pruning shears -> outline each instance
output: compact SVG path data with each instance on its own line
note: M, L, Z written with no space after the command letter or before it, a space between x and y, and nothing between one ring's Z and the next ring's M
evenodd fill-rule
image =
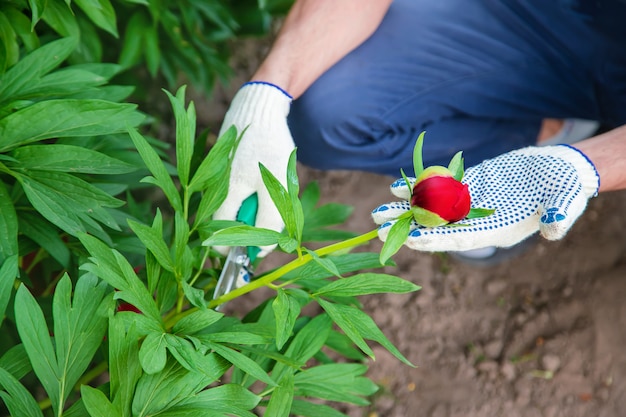
M260 250L258 246L235 246L230 249L215 289L213 297L215 299L249 283L253 274L254 267L254 263ZM258 207L258 197L256 193L245 199L238 212L236 220L248 225L254 226ZM223 304L216 307L218 311Z

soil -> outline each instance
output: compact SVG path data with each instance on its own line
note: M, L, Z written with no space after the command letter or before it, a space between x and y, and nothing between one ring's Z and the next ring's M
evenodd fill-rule
M382 295L361 298L366 309L387 336L417 368L404 365L382 348L375 347L376 360L371 363L369 375L381 388L368 408L343 409L352 417L493 417L617 417L626 415L626 220L624 214L626 192L612 192L592 198L586 211L564 239L554 242L539 239L521 255L495 266L481 267L461 263L445 254L422 253L403 248L393 258L398 265L384 272L400 276L422 286L422 290L409 295ZM299 165L300 182L319 181L323 201L355 205L355 212L344 228L359 233L374 229L370 210L393 199L387 188L394 178L365 173L343 171L321 172ZM195 97L200 123L217 131L233 93L245 81L267 49L254 42L241 46L234 65L238 74L225 86L217 86L210 101ZM382 243L374 241L369 249L377 251Z
M369 376L382 387L367 410L351 410L349 416L422 417L492 417L617 417L626 415L626 241L624 237L626 192L602 194L591 201L585 213L564 239L554 242L539 239L519 256L495 266L479 267L461 263L444 254L421 253L404 248L393 258L397 265L386 272L400 276L422 286L421 291L408 295L388 295L363 297L365 308L388 337L417 368L409 368L381 348L376 350L376 361L371 363ZM318 180L325 201L358 205L346 229L364 233L374 227L368 212L379 204L391 201L388 186L393 179L376 175L350 172L321 173L303 167L300 178ZM380 242L372 242L372 251L380 246Z

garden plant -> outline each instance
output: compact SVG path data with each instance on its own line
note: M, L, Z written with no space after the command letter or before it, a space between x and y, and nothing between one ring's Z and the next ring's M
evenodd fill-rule
M379 343L408 366L412 366L362 308L358 297L388 292L401 294L418 290L418 285L380 271L400 245L401 238L389 239L382 253L367 252L361 245L377 237L376 230L359 236L338 227L349 217L352 208L338 204L319 205L319 188L312 182L301 189L296 172L296 153L291 158L285 187L262 165L258 167L286 226L282 233L234 222L212 220L212 215L225 198L233 153L244 133L231 128L213 144L206 132L196 132L195 105L186 99L186 86L163 90L161 97L169 102L175 121L175 137L170 142L150 136L161 116L144 114L132 101L133 91L142 86L118 84L129 74L132 61L106 61L107 47L100 55L88 57L125 22L125 33L137 29L132 17L144 13L157 33L167 34L166 15L198 30L197 16L224 17L208 11L242 11L229 2L189 2L197 11L172 2L126 1L117 3L94 1L5 2L0 8L2 55L0 81L0 415L23 416L341 416L342 403L365 405L378 388L367 376L368 362L375 357L370 343ZM251 283L215 299L213 293L225 259L214 247L273 245L292 258L279 267L264 271L261 262ZM172 62L186 57L205 71L217 70L186 55L184 41L178 49L159 46L158 60L141 46L149 73L160 71L175 85L174 68L182 68L187 78L209 84L211 79ZM245 312L225 313L216 308L260 287L270 288L273 294ZM260 17L268 10L258 6Z

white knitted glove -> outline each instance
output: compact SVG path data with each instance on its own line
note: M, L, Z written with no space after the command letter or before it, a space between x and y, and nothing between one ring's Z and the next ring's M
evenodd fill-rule
M462 181L469 186L472 207L495 209L495 213L485 217L458 221L466 226L447 226L432 228L425 228L413 223L405 244L410 249L426 251L466 251L490 246L508 247L520 242L538 231L545 239L556 240L562 238L585 209L588 199L596 195L599 187L599 176L593 164L581 151L567 145L530 147L510 152L483 162L467 170ZM391 190L394 195L405 200L382 205L372 212L373 220L380 225L378 235L384 242L392 225L400 215L410 209L409 190L402 178L391 184ZM409 178L409 182L414 182L414 178Z
M260 162L285 186L288 161L291 153L295 147L287 122L292 97L278 87L264 82L250 82L243 85L233 99L222 124L220 136L231 126L235 125L239 134L247 127L233 160L231 171L228 195L222 205L215 213L213 218L223 220L235 220L242 202L256 192L258 196L258 208L255 226L280 231L285 227L280 215L269 195L262 180L259 167ZM268 254L275 246L263 247L258 256L262 257ZM228 248L216 248L222 252L228 252Z

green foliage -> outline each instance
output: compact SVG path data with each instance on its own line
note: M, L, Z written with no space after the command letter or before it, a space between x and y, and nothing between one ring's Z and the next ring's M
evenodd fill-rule
M261 166L266 184L288 226L280 233L232 222L220 223L209 220L226 195L221 185L228 174L229 159L242 137L231 127L203 159L216 162L192 167L196 147L194 103L186 106L184 86L174 95L168 93L177 119L176 162L172 169L136 128L128 127L129 135L145 165L143 182L160 189L167 198L157 205L153 218L127 219L128 227L143 248L143 261L127 254L112 245L102 237L80 230L75 232L75 241L88 256L78 259L79 271L74 284L67 273L55 284L50 308L27 281L19 284L13 305L15 325L23 348L21 364L8 365L17 352L13 348L0 357L0 397L13 417L42 415L41 408L57 416L239 415L252 416L264 409L267 415L344 415L319 401L345 402L363 406L378 387L364 375L367 369L366 356L374 357L370 342L379 343L408 365L411 365L360 307L356 297L387 292L403 294L420 288L392 275L359 271L382 266L376 254L351 250L376 235L357 236L314 251L305 247L302 238L308 222L307 214L323 212L329 218L317 218L308 229L323 231L326 224L341 224L349 210L340 209L338 205L317 207L318 186L305 187L301 200L294 155L289 167L287 188ZM261 273L249 284L213 300L212 293L224 260L212 246L259 244L259 240L277 244L295 258L276 270ZM264 285L277 293L241 319L212 309ZM33 373L49 400L34 397L20 380ZM324 312L314 316L302 315L304 306L317 302ZM82 165L81 151L69 154L65 166ZM49 170L64 164L35 157ZM6 259L4 269L15 271L15 255ZM93 379L105 371L106 384ZM331 352L349 360L332 361ZM70 216L71 211L57 213L59 217ZM111 163L111 169L127 167Z
M206 83L220 70L221 51L202 42L222 43L245 30L266 31L270 15L283 10L291 2L175 2L87 0L13 1L0 5L0 303L0 416L181 416L269 415L344 416L323 402L341 402L364 405L378 387L365 376L373 342L382 345L403 362L410 364L361 308L358 297L385 292L403 294L420 288L395 276L369 271L382 266L378 254L361 251L359 246L376 236L375 231L361 236L336 228L346 221L353 209L340 204L319 205L320 190L314 182L301 188L296 172L296 154L291 155L285 188L263 165L258 169L287 227L281 233L236 222L211 219L226 197L233 155L244 134L231 127L206 153L206 137L197 134L194 103L186 103L186 87L162 94L171 104L177 129L171 160L165 144L142 133L153 121L126 101L134 88L109 84L131 67L145 61L150 72L174 77L173 68L182 68L188 77ZM251 283L217 298L212 296L225 259L213 246L251 246L275 244L292 259L277 269L258 272ZM241 318L214 309L262 286L276 292ZM117 64L103 63L107 51L122 51ZM336 242L315 250L307 247L311 242ZM304 313L312 303L322 307L312 316ZM199 29L204 37L189 41Z
M274 16L283 14L291 4L291 0L258 1L254 0L237 1L153 0L57 0L37 1L14 0L0 5L0 74L21 60L24 54L33 51L51 39L71 37L78 39L77 46L68 59L71 64L114 62L127 71L125 77L134 85L145 71L152 77L162 76L171 88L178 84L181 71L192 84L208 92L217 79L226 79L233 74L228 62L231 53L228 41L244 36L257 36L267 34Z

